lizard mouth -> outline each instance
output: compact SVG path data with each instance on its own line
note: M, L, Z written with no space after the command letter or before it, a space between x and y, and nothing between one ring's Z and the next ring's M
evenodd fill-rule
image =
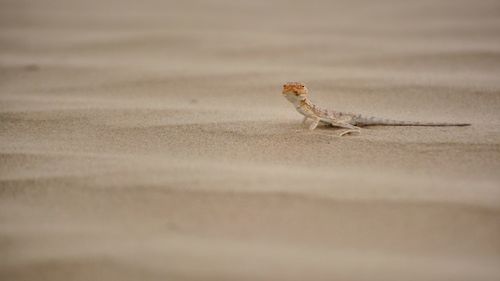
M292 91L288 90L290 91L283 91L282 94L286 96L293 96L298 97L302 94L300 92L295 90L290 90Z

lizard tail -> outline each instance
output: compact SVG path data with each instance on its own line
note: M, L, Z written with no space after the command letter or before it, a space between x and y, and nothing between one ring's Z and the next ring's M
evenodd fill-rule
M400 126L470 126L470 123L458 123L436 122L429 122L407 121L400 121L396 120L379 118L375 117L366 117L360 116L357 118L355 118L356 125L363 126L377 125Z

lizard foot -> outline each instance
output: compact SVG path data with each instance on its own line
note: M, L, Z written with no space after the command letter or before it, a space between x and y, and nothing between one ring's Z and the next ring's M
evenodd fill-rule
M344 136L344 135L352 133L356 133L360 134L361 133L360 130L347 130L339 134L340 137Z

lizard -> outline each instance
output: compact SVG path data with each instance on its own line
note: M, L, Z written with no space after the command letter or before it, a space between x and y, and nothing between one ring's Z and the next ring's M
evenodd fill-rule
M350 113L324 109L314 104L309 98L309 91L305 84L300 82L288 82L283 85L282 94L288 101L292 103L297 111L304 116L302 123L303 126L309 119L313 119L309 126L309 130L314 130L320 122L328 124L332 126L347 129L338 135L341 136L352 133L360 133L363 126L381 125L392 126L469 126L469 123L449 123L406 121L402 121L373 117L367 117L360 114Z

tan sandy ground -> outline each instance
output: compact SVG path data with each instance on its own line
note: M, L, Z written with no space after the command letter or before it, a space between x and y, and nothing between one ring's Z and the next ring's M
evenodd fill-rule
M465 280L500 280L500 1L325 1L321 2L209 1L170 3L163 1L81 1L0 1L0 280ZM330 108L404 120L472 122L472 127L370 127L359 136L337 137L339 130L323 127L313 132L298 131L301 118L280 95L281 83L291 80L307 81L314 101Z

